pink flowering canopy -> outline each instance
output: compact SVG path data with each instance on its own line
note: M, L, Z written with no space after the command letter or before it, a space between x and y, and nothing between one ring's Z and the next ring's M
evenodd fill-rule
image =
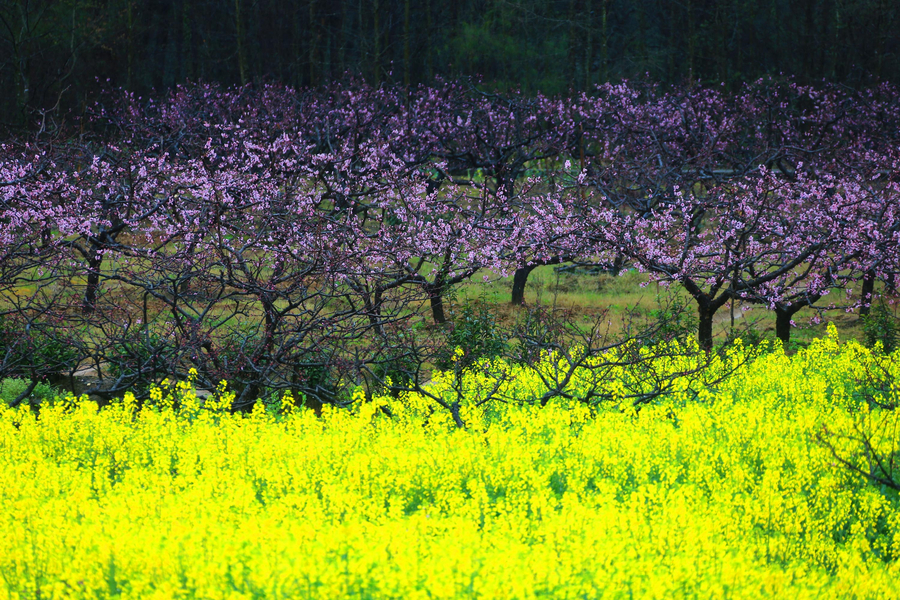
M712 317L729 300L775 311L778 336L787 341L793 316L801 309L867 308L877 279L895 287L900 233L900 93L891 85L856 91L834 85L802 86L790 81L759 80L732 94L715 86L665 87L643 82L605 84L590 92L557 97L486 93L471 82L445 82L433 87L374 87L357 80L306 91L275 85L233 88L196 83L151 100L110 89L67 136L9 141L0 147L0 328L18 342L6 347L0 372L38 378L91 368L104 375L110 395L163 375L183 377L192 367L210 389L225 377L239 385L241 407L265 390L297 387L324 402L333 398L335 381L380 372L388 359L421 366L428 363L426 349L409 347L411 326L426 309L437 324L448 320L443 298L457 285L478 274L512 275L520 293L532 267L567 261L638 268L658 281L681 285L696 304L701 345L712 348ZM33 351L39 345L65 348L52 356Z

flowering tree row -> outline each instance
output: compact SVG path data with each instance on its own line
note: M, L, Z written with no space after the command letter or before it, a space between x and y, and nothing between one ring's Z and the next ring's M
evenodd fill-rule
M712 348L712 316L730 300L761 304L776 312L778 337L788 340L792 317L803 307L867 306L878 278L893 286L898 269L900 138L898 90L888 86L860 91L761 80L730 96L714 88L662 88L646 83L599 86L592 94L555 97L490 94L465 81L418 89L378 88L355 82L302 92L276 86L230 89L197 84L152 101L113 90L74 127L45 128L36 139L7 141L0 164L0 325L4 332L2 373L41 377L93 367L112 394L163 375L182 376L192 367L209 388L225 377L241 384L237 405L247 405L266 389L298 387L325 401L341 377L399 381L430 362L432 348L411 345L410 323L425 305L436 323L447 321L443 299L448 289L479 273L514 274L513 303L520 303L528 273L537 265L569 261L639 268L660 282L680 284L696 303L701 347ZM850 303L829 296L859 286Z

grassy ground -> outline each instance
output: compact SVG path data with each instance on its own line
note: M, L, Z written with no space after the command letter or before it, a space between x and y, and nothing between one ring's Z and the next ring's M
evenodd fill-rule
M684 304L688 315L694 317L696 309L692 299L677 285L667 287L648 282L648 277L631 269L618 276L583 271L559 271L555 266L542 266L531 272L525 292L526 307L539 305L564 309L575 323L587 327L600 320L610 338L619 337L628 324L637 329L656 322L659 310L674 299ZM512 277L497 277L486 272L477 274L467 282L455 287L445 300L449 320L458 319L465 304L488 312L502 330L511 328L524 316L526 308L510 305ZM826 313L820 324L810 324L815 311L807 309L797 315L788 352L793 352L824 336L828 322L834 322L843 340L865 340L864 324L857 313L835 310ZM765 338L774 338L775 315L763 306L734 304L722 307L714 317L714 334L716 341L721 342L750 328ZM116 311L121 317L140 318L144 304L143 295L115 280L103 283L104 302L114 302ZM425 337L440 335L443 328L434 326L428 301L416 301L404 309L415 313L412 330ZM217 333L223 336L243 323L262 319L261 309L248 299L239 318L233 319ZM151 298L147 301L148 314L156 321L164 320L169 309L162 301ZM84 292L76 287L68 290L75 295L71 309L80 315L80 294ZM233 311L224 307L213 307L210 318L221 318ZM93 364L81 364L80 376L97 376ZM9 305L13 298L0 298L0 306ZM1 386L4 395L12 394L8 386ZM89 330L89 334L101 335L99 331ZM893 309L895 319L899 317L895 305ZM24 293L28 291L23 288L15 291Z
M540 266L531 273L526 288L525 305L544 305L567 309L585 321L594 319L606 310L612 323L611 333L620 333L623 320L628 312L643 318L644 323L650 322L653 314L667 299L678 298L687 303L692 313L695 309L692 299L676 284L667 288L654 283L648 283L648 277L631 269L618 276L572 271L559 273L554 266ZM466 302L486 303L505 325L513 323L522 309L510 305L512 277L496 278L484 283L480 273L466 284L459 286L450 307L456 307ZM857 311L849 312L842 309L828 310L820 324L810 323L816 313L811 309L803 309L794 319L797 326L790 332L793 345L803 347L816 338L824 336L828 322L834 322L843 339L864 340L863 324ZM733 311L735 330L749 327L767 337L774 338L775 314L761 305L735 303ZM714 316L714 335L717 340L725 340L732 330L732 306L726 303ZM900 316L894 305L892 310L896 318Z

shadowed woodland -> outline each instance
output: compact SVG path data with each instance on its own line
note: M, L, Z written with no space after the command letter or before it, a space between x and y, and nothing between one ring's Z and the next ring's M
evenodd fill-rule
M875 79L896 80L900 74L898 4L889 0L688 0L681 2L654 0L461 0L449 3L432 0L228 0L5 0L0 7L0 124L34 126L37 110L82 110L103 86L123 87L142 95L192 80L214 81L226 85L275 81L296 87L317 86L354 73L374 84L432 84L435 78L481 77L489 86L550 94L589 89L607 81L647 76L658 82L681 83L689 80L733 86L766 75L790 74L802 82L826 79L855 85Z

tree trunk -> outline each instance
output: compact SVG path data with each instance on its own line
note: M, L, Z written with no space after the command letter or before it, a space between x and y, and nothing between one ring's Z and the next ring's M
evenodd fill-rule
M781 340L785 348L789 344L791 332L791 320L796 311L789 308L783 308L776 306L775 310L776 318L776 328L775 326L776 337Z
M601 9L601 62L600 83L607 82L609 73L608 56L609 43L608 20L608 15L607 8L608 0L602 0Z
M792 317L805 307L810 307L822 297L822 294L809 294L788 304L776 304L774 309L776 314L776 335L783 343L786 347L790 340L791 324Z
M265 337L263 341L263 350L268 354L273 352L279 317L274 304L275 298L275 294L268 292L264 292L260 298L261 304L263 305L265 324Z
M318 33L315 29L315 21L316 15L315 0L310 0L308 7L308 28L307 32L309 40L309 86L315 86L317 82L317 70L318 62L317 58L318 42Z
M589 5L584 16L587 21L586 41L584 45L583 70L584 79L582 90L589 91L591 83L591 72L593 53L593 33L594 29L592 19L593 19L592 12Z
M694 62L696 43L696 38L694 34L694 24L693 7L692 2L688 0L686 9L688 22L688 68L689 84L693 84L694 78Z
M613 276L618 276L622 271L625 265L625 257L621 254L617 254L609 270L609 274Z
M381 289L376 289L371 296L368 294L364 294L364 304L369 322L379 336L386 337L387 335L381 315L381 308L383 301L383 293Z
M194 75L193 54L193 41L192 30L193 18L190 0L185 0L182 7L181 40L180 62L181 66L180 73L180 80L189 79L193 79Z
M102 263L103 255L98 248L95 247L88 261L88 272L85 293L82 306L82 314L89 315L93 313L95 309L100 280L100 268Z
M132 87L133 81L133 74L135 47L134 38L133 2L129 0L126 7L127 32L126 37L126 89L135 89Z
M374 44L373 61L373 76L376 87L380 84L381 69L380 65L381 45L380 33L379 10L379 0L373 0L373 7L372 11L373 19L373 40Z
M410 0L405 0L404 7L404 45L403 49L404 55L404 86L408 89L410 85L410 65L411 61L410 46Z
M444 285L439 283L426 286L426 290L428 294L432 311L433 319L436 324L442 324L446 323L446 317L444 309L443 296Z
M861 307L859 313L861 317L866 316L870 313L871 305L874 295L875 273L869 269L864 275L862 279Z
M465 429L466 425L464 421L461 417L460 410L460 406L459 402L454 402L450 408L451 414L454 420L455 425L460 429Z
M240 0L235 0L235 21L236 31L237 53L240 80L242 85L247 84L247 63L245 50L243 24L241 6Z
M575 30L576 23L575 18L576 4L576 0L569 0L567 20L568 24L568 40L567 55L569 66L568 80L574 84L578 79L578 62L581 46L576 39Z
M698 303L698 341L701 348L706 352L710 352L713 347L713 316L715 311L706 303Z
M519 306L524 304L524 296L527 280L530 273L535 269L537 265L530 265L517 269L514 274L511 301L511 305Z
M432 13L430 0L426 0L426 30L425 34L426 42L425 46L426 69L427 79L430 85L433 80L433 70L432 51L433 43L431 42L432 24Z

